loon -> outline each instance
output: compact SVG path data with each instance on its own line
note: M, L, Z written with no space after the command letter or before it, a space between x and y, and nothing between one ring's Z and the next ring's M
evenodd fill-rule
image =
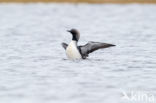
M106 48L111 47L116 45L106 43L96 42L91 41L87 43L88 44L82 46L78 46L78 42L80 38L80 34L78 30L76 29L72 29L70 30L66 30L72 34L72 40L69 44L69 45L65 43L62 43L62 45L66 52L66 54L68 58L73 60L74 59L86 59L88 57L89 53L91 53L96 50L104 48Z

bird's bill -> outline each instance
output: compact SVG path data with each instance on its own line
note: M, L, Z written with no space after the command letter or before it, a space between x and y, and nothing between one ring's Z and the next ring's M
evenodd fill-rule
M71 30L67 30L67 32L71 32Z

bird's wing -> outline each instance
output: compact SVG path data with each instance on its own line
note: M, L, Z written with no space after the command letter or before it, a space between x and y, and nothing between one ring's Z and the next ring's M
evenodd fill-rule
M62 43L62 47L66 50L67 46L69 45L65 43Z
M96 50L103 48L107 48L112 46L116 46L115 45L106 43L94 42L90 41L92 42L88 42L86 45L82 46L79 46L81 53L84 57L85 59L88 55L88 54Z

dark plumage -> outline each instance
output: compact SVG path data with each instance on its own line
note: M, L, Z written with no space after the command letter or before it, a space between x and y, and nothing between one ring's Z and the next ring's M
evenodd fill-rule
M106 48L113 46L114 46L116 45L106 43L94 42L90 41L92 42L88 42L86 45L82 46L79 46L80 52L81 50L82 57L84 60L87 56L88 58L88 54L94 52L94 51L99 49Z

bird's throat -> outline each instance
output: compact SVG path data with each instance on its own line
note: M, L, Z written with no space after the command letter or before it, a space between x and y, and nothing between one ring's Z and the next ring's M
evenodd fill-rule
M72 40L74 41L78 41L77 37L75 36L77 35L72 34Z

